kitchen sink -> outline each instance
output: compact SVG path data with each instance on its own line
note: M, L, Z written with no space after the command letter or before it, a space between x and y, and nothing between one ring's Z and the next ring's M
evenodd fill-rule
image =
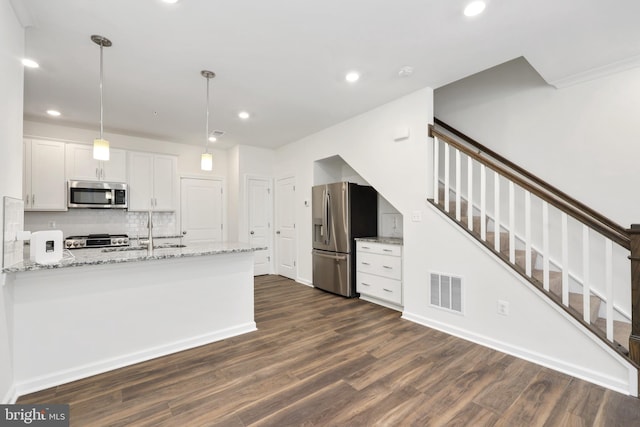
M147 250L147 246L129 246L127 247L122 247L108 248L102 249L102 252L121 252L128 251ZM159 245L154 245L152 249L179 248L183 248L187 246L183 244L161 244Z

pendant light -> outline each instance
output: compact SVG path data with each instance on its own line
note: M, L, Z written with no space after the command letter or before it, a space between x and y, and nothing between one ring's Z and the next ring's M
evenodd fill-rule
M103 47L108 47L112 46L112 42L108 39L99 35L92 35L91 40L100 46L100 135L99 139L94 139L93 146L93 158L97 160L108 161L110 157L109 148L109 142L103 138Z
M211 71L206 70L202 70L201 75L207 79L207 84L206 88L207 92L206 97L206 122L205 145L205 150L201 157L201 170L206 171L212 171L213 165L213 158L212 154L208 152L209 130L209 83L210 79L215 77L215 73Z

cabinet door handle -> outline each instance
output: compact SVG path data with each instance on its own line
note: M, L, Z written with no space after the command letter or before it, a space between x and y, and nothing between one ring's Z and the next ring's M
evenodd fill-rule
M392 293L393 291L386 288L384 288L382 289L386 292Z
M32 194L31 200L32 208L35 204L35 194Z
M393 269L393 267L389 266L383 265L383 268L388 269Z
M383 249L384 252L392 252L392 250L390 249Z

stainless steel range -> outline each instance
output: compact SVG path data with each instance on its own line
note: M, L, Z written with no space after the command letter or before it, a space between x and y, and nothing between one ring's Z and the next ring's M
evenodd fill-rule
M65 247L68 249L91 248L112 247L129 246L129 237L125 234L117 234L113 235L109 234L91 234L86 236L71 236L65 239Z

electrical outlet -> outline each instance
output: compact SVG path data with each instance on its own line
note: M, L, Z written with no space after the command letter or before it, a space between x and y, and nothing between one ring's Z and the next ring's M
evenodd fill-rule
M509 305L508 301L498 300L497 305L497 313L501 315L506 316L509 314Z

